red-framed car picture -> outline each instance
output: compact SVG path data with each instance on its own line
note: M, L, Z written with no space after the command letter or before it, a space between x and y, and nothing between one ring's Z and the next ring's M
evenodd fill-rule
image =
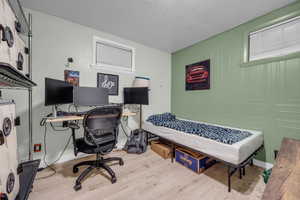
M210 60L206 60L204 61L203 61L192 64L186 66L186 75L185 79L186 85L186 90L199 90L210 89Z

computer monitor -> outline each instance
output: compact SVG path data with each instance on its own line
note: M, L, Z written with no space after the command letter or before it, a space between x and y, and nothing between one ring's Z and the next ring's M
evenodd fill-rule
M73 85L70 84L64 81L49 78L45 78L45 106L54 105L64 104L68 104L73 102Z
M98 106L110 104L109 103L108 97L109 99L108 93L108 89L103 88L89 87L74 87L73 96L73 101L74 105L79 106Z
M148 87L135 87L137 88L131 87L133 88L124 88L124 104L134 104L147 105L149 104L149 100Z

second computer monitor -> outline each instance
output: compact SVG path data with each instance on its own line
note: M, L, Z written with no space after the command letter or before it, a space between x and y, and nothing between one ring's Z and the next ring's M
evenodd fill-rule
M73 94L73 101L74 105L79 106L98 106L107 105L109 102L108 97L108 89L91 87L74 87Z
M124 104L135 104L148 105L149 103L149 91L148 87L133 87L129 88L124 88Z

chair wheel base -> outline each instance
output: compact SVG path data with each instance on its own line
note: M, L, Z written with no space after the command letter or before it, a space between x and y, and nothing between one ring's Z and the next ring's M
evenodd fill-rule
M73 172L74 174L79 172L79 170L76 166L74 169L73 167Z
M116 177L112 177L111 180L111 181L112 184L116 183L117 179Z
M82 187L81 184L77 184L73 187L75 191L79 191Z

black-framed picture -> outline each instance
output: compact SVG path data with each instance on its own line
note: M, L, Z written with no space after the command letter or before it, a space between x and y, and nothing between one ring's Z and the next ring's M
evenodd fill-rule
M119 87L119 77L118 75L108 74L101 73L97 73L97 87L101 88L105 88L109 90L109 95L118 95Z
M186 71L185 78L186 86L186 90L201 90L210 89L210 59L203 61L188 65L186 65Z

